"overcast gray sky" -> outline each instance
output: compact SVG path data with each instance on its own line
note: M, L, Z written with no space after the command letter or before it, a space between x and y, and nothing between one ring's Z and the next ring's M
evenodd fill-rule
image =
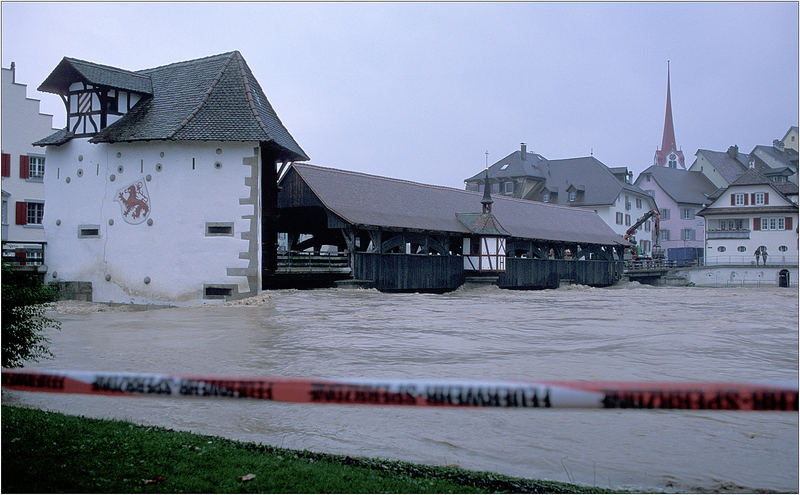
M464 179L483 169L487 150L490 164L527 143L528 149L551 159L586 156L591 153L608 166L627 166L637 174L649 166L661 141L666 98L667 60L671 61L672 99L676 138L690 165L698 148L722 150L735 143L746 153L757 144L770 144L798 122L798 4L794 2L720 3L27 3L2 2L2 67L17 63L16 81L28 85L28 96L40 99L42 112L54 114L54 127L65 126L65 111L59 97L35 91L64 55L134 71L239 49L282 120L314 164L462 188Z

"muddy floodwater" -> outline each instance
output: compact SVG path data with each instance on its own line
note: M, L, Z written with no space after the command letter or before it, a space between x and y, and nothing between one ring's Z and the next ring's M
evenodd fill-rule
M630 284L601 289L575 286L552 290L526 292L467 286L447 295L387 294L366 290L271 291L251 305L225 305L134 311L88 304L59 305L62 331L52 333L53 358L28 368L197 374L268 375L310 377L431 378L534 380L798 381L798 295L795 289L657 288ZM4 390L2 403L35 407L95 417L110 417L291 448L446 465L619 489L677 492L734 491L798 492L798 414L777 412L497 409L452 409L310 405L246 401L187 399L140 399L24 393Z

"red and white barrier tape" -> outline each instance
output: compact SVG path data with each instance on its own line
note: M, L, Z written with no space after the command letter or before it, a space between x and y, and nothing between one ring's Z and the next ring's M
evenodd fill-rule
M798 389L796 384L789 386L738 383L670 382L533 382L400 379L315 379L272 377L187 376L145 373L69 371L44 371L13 369L2 369L2 387L9 389L37 392L125 396L230 398L248 398L283 402L329 404L460 407L537 408L621 408L644 409L705 409L751 411L798 411Z

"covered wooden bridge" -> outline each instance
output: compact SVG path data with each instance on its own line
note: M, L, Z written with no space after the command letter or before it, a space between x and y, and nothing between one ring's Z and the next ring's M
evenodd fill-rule
M295 163L290 166L279 182L276 222L277 231L286 234L286 245L279 251L277 270L264 276L265 287L316 286L343 279L358 280L365 285L388 291L449 291L461 286L467 277L478 275L495 277L499 287L526 289L558 287L561 280L596 286L610 285L621 277L623 239L609 228L593 211L504 197L482 197L480 193L304 164Z

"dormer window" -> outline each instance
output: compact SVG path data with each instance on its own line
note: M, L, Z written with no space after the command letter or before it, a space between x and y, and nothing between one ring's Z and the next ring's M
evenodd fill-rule
M550 201L550 195L548 191L544 191L542 195L542 202L544 202L546 203Z
M573 190L572 190L567 194L569 194L568 197L569 202L575 202L577 198L577 191Z

